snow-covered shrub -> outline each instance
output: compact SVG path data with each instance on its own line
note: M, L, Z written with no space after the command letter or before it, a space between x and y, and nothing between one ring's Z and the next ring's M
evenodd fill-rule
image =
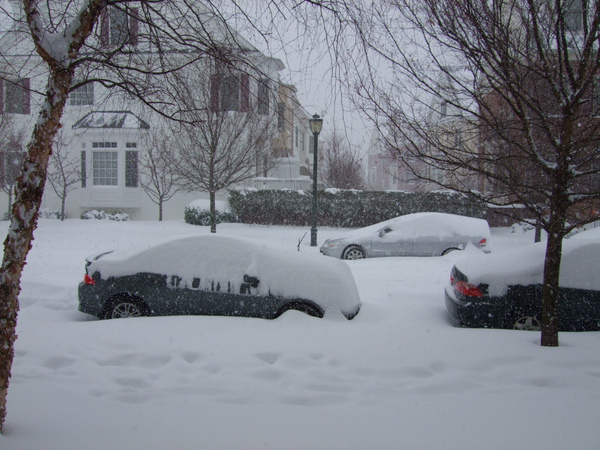
M203 226L210 226L210 211L206 209L187 206L184 211L184 221L189 224ZM237 216L229 212L216 210L216 223L233 223L238 222Z
M61 218L61 214L60 210L53 210L41 208L39 212L39 216L40 218L49 219L56 219L60 220ZM66 214L64 218L67 218Z
M534 229L535 227L529 223L521 222L520 223L516 223L511 226L511 233L516 233L520 234L525 233Z
M102 210L98 211L98 210L85 211L81 216L81 219L86 220L90 220L94 219L99 220L125 221L129 221L129 217L127 213L118 212L116 213L107 213Z

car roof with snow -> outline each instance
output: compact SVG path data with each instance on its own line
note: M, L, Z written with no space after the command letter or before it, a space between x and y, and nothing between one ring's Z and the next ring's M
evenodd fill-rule
M486 220L470 217L452 214L433 212L423 212L421 213L408 214L352 231L343 236L342 239L349 239L358 238L374 234L387 227L393 230L400 230L407 235L418 236L437 236L441 237L457 235L466 236L473 236L489 238L490 234L489 226Z
M468 277L470 283L474 284L515 285L533 285L542 283L546 245L545 241L527 245L521 248L504 252L478 255L460 260L455 264L456 268ZM559 283L561 287L600 290L600 239L589 236L591 238L569 239L563 240L563 252Z

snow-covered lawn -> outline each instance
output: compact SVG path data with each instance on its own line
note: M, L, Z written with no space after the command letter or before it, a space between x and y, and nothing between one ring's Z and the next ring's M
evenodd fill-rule
M353 321L333 317L317 319L292 311L275 320L214 317L162 317L105 321L94 320L77 311L77 285L84 275L84 258L90 254L131 242L143 242L198 233L208 233L208 229L177 222L116 222L71 220L41 220L23 278L16 353L9 393L8 416L0 443L1 450L174 449L341 449L598 449L600 444L600 332L561 333L561 347L552 349L539 347L539 333L502 330L457 329L448 324L442 291L453 263L466 255L456 251L444 257L375 259L348 262L355 277L364 306ZM295 249L307 229L221 224L217 232L261 241L270 246ZM531 234L510 234L507 229L492 229L493 251L502 251L533 240ZM299 250L321 257L306 236ZM319 244L341 230L319 229ZM0 233L6 235L7 222L1 222Z

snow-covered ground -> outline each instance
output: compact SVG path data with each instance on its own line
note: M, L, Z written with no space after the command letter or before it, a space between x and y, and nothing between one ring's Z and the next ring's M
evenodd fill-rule
M539 333L507 330L457 329L448 324L442 291L453 263L466 255L463 251L436 258L390 258L349 262L363 302L361 313L352 321L336 318L317 319L292 311L275 320L215 317L162 317L104 321L95 320L77 311L77 285L84 275L84 258L92 253L134 241L143 242L209 231L179 222L115 222L71 220L41 220L23 278L16 353L8 400L8 417L0 444L1 450L174 449L363 449L598 449L600 444L600 332L561 333L561 348L540 348ZM267 245L295 249L307 228L220 224L217 232L262 241ZM493 251L501 251L532 241L532 235L495 228L492 232ZM341 233L334 229L319 229L319 242ZM309 247L309 232L300 246L300 251L318 255L318 249ZM7 222L1 222L0 234L6 234Z

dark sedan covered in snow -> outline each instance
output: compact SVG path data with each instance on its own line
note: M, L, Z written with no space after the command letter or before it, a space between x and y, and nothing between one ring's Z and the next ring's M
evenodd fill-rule
M467 245L471 244L485 251L490 237L490 232L488 222L482 219L450 214L431 212L425 212L406 215L349 232L345 235L335 239L327 239L320 249L321 253L327 256L350 260L376 257L393 256L440 256L456 250L463 250Z
M215 315L274 318L289 310L297 310L320 318L330 312L339 312L351 320L360 310L359 294L353 277L347 265L340 261L326 261L314 255L274 250L259 244L235 238L210 235L184 238L160 244L149 248L103 252L87 258L86 273L79 287L79 311L103 318L116 318L151 315Z
M450 283L445 289L445 303L453 322L458 326L540 330L543 287L542 283L546 243L536 243L516 250L488 255L479 255L459 261L452 269ZM583 232L582 236L564 240L560 276L559 307L559 329L565 331L600 330L600 239L586 239Z

